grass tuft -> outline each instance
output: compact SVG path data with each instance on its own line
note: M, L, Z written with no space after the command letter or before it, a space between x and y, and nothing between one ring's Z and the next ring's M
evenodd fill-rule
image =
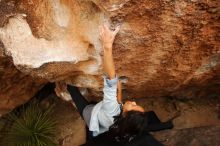
M20 110L19 113L14 112L9 115L10 120L13 121L11 127L5 134L3 144L6 146L55 146L55 144L53 141L55 137L56 130L56 120L55 122L51 115L52 113L53 106L48 107L50 108L44 109L40 108L39 103L35 100L29 104L25 107Z

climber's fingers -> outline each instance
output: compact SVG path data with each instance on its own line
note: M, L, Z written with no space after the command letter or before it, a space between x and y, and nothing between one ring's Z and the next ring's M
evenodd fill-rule
M104 23L103 26L103 30L106 31L104 32L111 31L108 26L107 23Z
M120 25L119 25L115 28L114 33L115 36L119 31L120 29Z
M104 43L106 43L112 45L113 42L117 33L119 32L120 28L119 24L114 30L112 30L108 27L107 23L105 23L100 26L99 27L99 39Z
M103 25L99 26L99 33L101 37L103 33L103 26L101 26Z
M117 33L118 33L120 29L120 25L119 25L112 31L105 22L101 27L101 33L107 32L113 34L114 37Z
M59 83L56 82L55 85L56 85L55 89L54 89L57 96L60 97L61 95L60 96L60 91L61 91Z

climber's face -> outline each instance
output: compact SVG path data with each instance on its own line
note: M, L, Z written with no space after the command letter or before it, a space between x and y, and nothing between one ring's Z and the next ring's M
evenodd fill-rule
M124 113L129 111L133 111L131 110L135 111L144 112L144 108L136 104L136 102L132 101L126 101L123 107L123 111Z

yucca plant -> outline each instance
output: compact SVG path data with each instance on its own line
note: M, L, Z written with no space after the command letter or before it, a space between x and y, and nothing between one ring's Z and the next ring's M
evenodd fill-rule
M53 141L55 137L56 122L54 120L51 115L52 110L53 106L51 106L48 108L43 110L39 105L37 101L32 101L32 102L21 110L19 111L20 115L18 114L14 114L14 113L10 115L10 119L14 121L13 122L10 129L7 133L6 131L5 137L3 142L5 146L55 146L54 142Z

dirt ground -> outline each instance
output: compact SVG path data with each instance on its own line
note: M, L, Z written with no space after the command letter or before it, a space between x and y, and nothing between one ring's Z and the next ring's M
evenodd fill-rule
M178 100L170 98L150 98L146 99L136 99L137 103L143 106L147 112L151 110L155 111L159 118L163 121L165 121L174 115L178 110L182 114L174 120L174 126L175 126L173 131L179 131L183 130L187 128L204 127L211 126L220 126L220 104L219 99L194 99L192 100L188 99L182 100ZM58 122L57 139L59 143L59 146L77 146L85 142L85 130L84 128L85 124L79 115L74 107L69 103L64 102L57 98L57 105L55 109L54 117L56 118Z

